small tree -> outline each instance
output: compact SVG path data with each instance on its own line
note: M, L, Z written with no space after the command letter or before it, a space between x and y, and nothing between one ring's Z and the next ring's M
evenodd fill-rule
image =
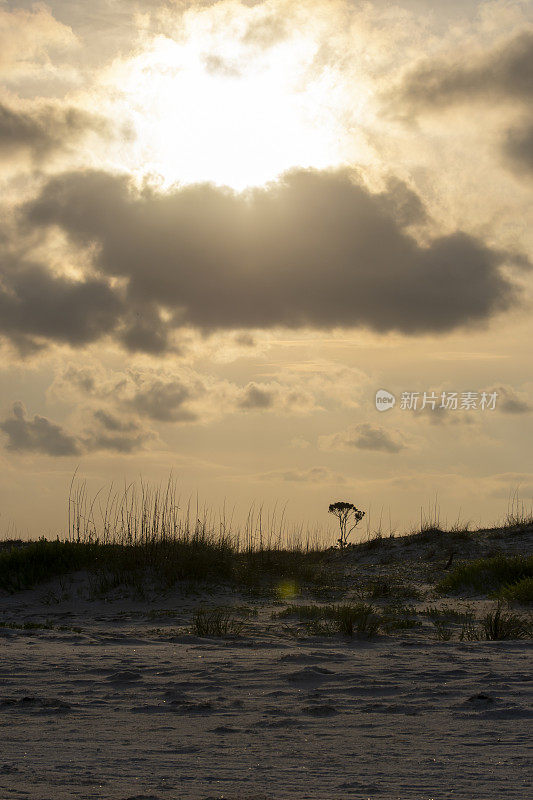
M329 512L335 515L339 521L340 531L340 537L337 541L342 550L347 544L348 537L366 513L358 509L353 504L348 502L339 501L329 505Z

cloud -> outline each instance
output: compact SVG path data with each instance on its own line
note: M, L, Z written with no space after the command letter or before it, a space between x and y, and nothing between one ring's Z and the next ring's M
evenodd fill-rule
M205 388L198 383L194 390L179 380L173 380L166 382L157 378L153 383L143 382L142 386L135 391L128 403L138 414L160 422L192 422L199 419L199 415L187 406L188 401L205 393Z
M80 368L71 364L64 372L60 380L60 384L58 394L59 397L63 396L63 390L65 386L72 386L85 393L89 394L93 392L96 386L96 376L90 368L84 367Z
M112 136L112 127L110 122L103 117L72 107L62 107L58 105L42 104L28 107L14 108L0 102L0 158L12 157L14 153L27 152L37 161L55 151L61 150L76 143L85 135L91 132L107 138Z
M519 289L501 268L514 263L523 267L525 259L491 248L480 239L460 231L434 239L424 246L405 230L406 223L419 218L424 209L419 197L396 182L385 192L372 193L349 171L324 172L299 170L287 174L274 184L239 194L207 184L177 188L163 195L147 188L137 192L127 177L92 171L67 173L50 180L37 198L23 207L26 224L38 227L59 226L76 246L95 245L95 268L102 275L123 280L130 313L147 309L148 330L157 329L163 351L169 330L187 325L206 331L237 329L366 327L379 332L397 331L407 334L447 331L484 321L517 302ZM142 342L129 340L130 349L143 349Z
M6 446L9 451L21 453L26 452L40 453L51 456L68 456L77 455L81 452L79 444L75 438L64 432L60 426L39 415L35 415L33 419L29 418L22 403L18 402L13 405L12 414L0 422L0 430L9 437Z
M1 72L26 69L32 61L46 62L48 50L71 49L76 43L76 38L71 28L55 19L50 10L44 4L36 3L31 10L19 9L0 9L0 38L2 45L0 52L0 68Z
M274 394L271 390L262 388L252 383L247 386L239 403L240 407L246 410L261 410L271 408L274 403Z
M234 63L214 54L208 54L203 57L203 62L208 73L228 78L236 78L241 77L241 70Z
M206 422L236 408L240 388L226 381L218 381L182 365L171 372L162 368L115 370L107 371L100 366L79 368L75 365L69 365L57 375L51 388L53 398L67 399L89 410L107 431L127 431L131 428L118 428L119 420L124 425L132 425L132 419L140 426L146 420L161 423L187 423Z
M13 406L11 414L0 421L0 430L7 436L6 449L18 453L37 453L54 457L81 455L99 451L110 451L127 454L143 449L145 444L156 437L152 431L146 430L135 420L117 417L105 409L100 409L93 413L92 424L84 434L75 436L67 432L59 425L37 414L31 419L22 403L16 402Z
M344 431L328 436L319 437L319 446L326 450L344 450L357 449L377 451L392 453L397 453L405 448L405 443L400 433L396 431L388 431L380 426L369 423L360 423Z
M295 469L271 471L257 476L260 480L307 483L345 484L346 480L345 476L334 472L328 468L319 466L321 467L313 467L306 469Z
M286 20L277 15L270 15L250 22L242 38L242 42L247 45L258 46L265 49L273 45L278 43L287 37L288 33Z
M156 437L153 432L143 429L137 421L118 416L104 409L100 408L93 413L95 424L94 428L82 439L84 448L89 452L96 451L109 451L126 454L136 452L144 448L145 444Z
M506 133L503 142L503 153L510 162L514 169L519 171L533 174L533 120L531 121L509 129Z
M124 324L117 335L118 340L129 352L142 352L156 355L171 351L179 353L181 349L171 341L169 326L163 320L155 303L146 303L137 310L130 308L124 319Z
M463 412L459 409L455 410L450 410L437 403L433 409L431 405L426 405L424 408L417 411L417 417L422 416L426 421L435 425L450 425L473 426L480 422L479 418L475 418L471 414Z
M95 418L101 425L105 429L112 432L129 432L133 430L137 430L137 426L136 423L130 420L124 420L103 409L99 409L93 413Z
M416 115L425 111L442 110L452 105L479 102L487 104L512 104L529 113L533 99L533 31L527 31L516 36L487 53L469 58L462 56L455 61L437 60L423 62L405 76L402 85L391 94L393 105L401 111ZM527 175L533 173L533 121L529 119L513 125L505 133L500 143L500 148L507 161L514 170Z
M251 382L243 386L203 374L183 365L171 371L154 368L143 370L112 371L107 374L101 367L97 369L68 365L55 379L51 389L51 396L62 401L67 400L93 410L91 412L108 430L112 430L109 419L146 420L162 423L206 423L225 415L246 412L261 412L293 414L303 414L319 409L312 392L292 381L285 384L274 382Z
M251 382L238 391L236 403L237 408L247 411L255 411L274 410L278 412L301 413L307 413L318 408L313 394L309 391L273 382L262 384Z
M522 33L487 53L471 57L464 53L456 61L446 60L434 60L424 61L405 76L400 92L399 102L416 110L444 107L457 103L470 102L474 100L488 101L493 100L516 100L528 102L533 98L533 32L528 31Z
M223 404L222 396L226 387L231 385L223 381L217 383L182 365L177 375L175 370L171 373L163 369L127 370L122 371L115 369L107 371L102 366L81 368L71 364L56 376L51 388L51 395L57 399L65 399L91 409L94 416L108 431L126 431L134 429L133 424L132 419L147 419L157 422L192 422L204 420L215 410L219 414Z
M370 376L361 370L341 363L318 358L311 361L302 360L295 363L275 364L275 370L271 373L262 373L277 377L285 383L298 386L304 391L312 395L318 408L328 408L335 407L356 408L360 407L363 397L368 390L371 382Z
M21 345L23 350L31 348L31 344L43 340L80 346L96 340L109 333L115 328L118 319L126 314L126 310L118 292L111 288L107 279L91 277L79 280L57 275L43 265L13 258L8 253L0 264L0 333L10 339L15 346Z
M513 387L504 385L499 385L490 390L497 393L496 409L505 413L512 414L523 414L530 413L533 409L533 405L528 396L524 393L516 391Z
M526 518L531 516L531 502L533 499L533 473L521 472L496 473L488 477L489 488L491 486L490 496L507 500L507 516L521 517ZM504 517L503 524L506 522Z

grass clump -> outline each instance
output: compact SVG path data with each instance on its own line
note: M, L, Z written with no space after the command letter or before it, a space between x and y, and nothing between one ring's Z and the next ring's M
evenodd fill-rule
M435 639L440 642L446 642L451 640L453 636L453 632L452 628L447 625L442 621L435 621L434 624L435 635Z
M18 630L50 630L54 628L54 626L52 623L46 622L39 623L26 621L22 623L0 623L0 627L3 628Z
M349 604L334 606L333 618L337 625L339 632L347 636L361 638L372 638L376 636L380 628L381 620L379 616L370 604L361 603L353 606Z
M323 565L323 550L312 544L309 532L305 546L291 538L283 547L283 521L267 520L266 531L278 530L277 538L272 534L263 539L262 511L249 513L244 537L227 522L224 510L217 524L206 509L202 513L197 505L195 514L189 503L182 507L171 477L166 488L151 487L142 483L129 485L121 495L110 487L107 499L102 507L98 492L92 499L88 496L86 482L75 484L76 473L70 485L68 508L68 539L25 543L17 542L6 543L5 549L0 549L0 590L16 592L79 570L87 570L95 595L107 595L122 586L130 587L142 597L147 587L166 590L179 582L207 582L249 589L251 594L272 594L281 580L294 585L328 586L330 576Z
M500 591L498 595L501 599L506 599L509 603L524 604L528 604L533 603L533 577L526 577L513 584L505 585Z
M450 623L456 622L456 623L468 621L473 615L473 611L469 608L465 610L460 610L452 607L446 604L439 606L429 606L419 612L421 614L427 617L431 622L435 623L439 622Z
M318 550L270 548L242 551L226 537L195 532L180 537L142 541L122 542L41 540L0 552L0 589L11 593L31 588L37 585L80 570L87 570L90 574L90 582L95 595L103 596L123 586L132 588L141 596L147 583L165 590L180 582L203 582L232 585L259 595L272 593L281 582L289 582L293 587L308 586L312 589L329 590L328 579L335 580L324 568L322 551Z
M7 629L30 631L37 630L54 630L59 631L81 633L82 629L81 627L60 625L55 625L51 622L47 621L42 623L27 621L22 623L10 622L12 623L0 623L0 628Z
M392 578L384 577L379 577L374 580L366 584L362 589L365 595L372 599L393 599L397 600L408 599L420 599L421 595L420 591L414 586L408 584L404 584Z
M40 539L23 547L16 547L0 552L0 589L11 592L27 589L58 576L64 575L87 567L95 562L96 556L95 545L86 543L78 543Z
M434 625L435 640L442 642L450 641L453 637L454 633L454 624L456 630L458 624L462 622L462 629L464 633L472 628L474 616L473 610L468 607L463 610L456 609L446 604L439 606L428 606L419 613L425 616Z
M531 620L512 612L504 611L502 603L498 603L496 608L484 616L481 622L481 628L485 639L497 641L502 640L512 640L530 638L532 631Z
M272 588L273 583L284 580L316 587L327 585L329 576L324 569L323 560L323 554L322 550L292 549L270 547L234 553L233 576L234 582L240 586L256 588L264 587Z
M444 593L452 592L467 588L471 588L483 593L491 590L496 591L506 586L511 586L527 578L533 578L533 556L510 556L499 555L491 558L482 558L460 564L448 575L437 584L437 591Z
M300 622L307 622L310 632L321 635L325 635L339 632L347 636L361 638L373 638L378 632L381 625L381 619L372 605L364 603L355 604L321 605L297 605L289 606L274 616L283 619L296 616Z
M232 609L224 608L214 608L210 609L200 609L194 614L192 625L192 632L199 637L217 637L234 636L239 635L242 630L243 623L236 619Z
M145 575L151 575L162 587L169 587L181 579L230 581L234 574L234 554L230 545L223 539L211 541L205 537L193 537L187 540L163 540L126 544L93 542L51 541L43 539L20 548L14 548L0 553L0 589L10 592L24 590L57 577L80 570L86 569L96 574L103 594L121 585L129 585L138 589Z
M417 618L417 614L416 609L412 606L397 605L393 603L386 606L382 609L382 624L383 630L387 633L392 633L396 631L408 630L423 625Z
M500 600L494 609L490 611L477 623L473 620L465 622L460 636L460 640L473 641L478 641L482 640L493 641L518 640L532 638L533 628L531 620L521 615L505 610L502 602Z

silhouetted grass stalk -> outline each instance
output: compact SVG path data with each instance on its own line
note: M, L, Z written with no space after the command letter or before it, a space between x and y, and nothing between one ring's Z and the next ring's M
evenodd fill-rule
M16 591L69 572L86 569L100 573L99 584L112 588L122 583L139 587L141 573L168 587L179 580L207 580L259 587L267 579L274 577L313 581L324 551L318 544L318 538L303 529L287 530L284 508L280 514L265 512L262 506L250 509L243 532L229 523L224 506L218 517L205 506L201 508L197 499L182 506L175 483L171 476L164 487L151 486L142 481L125 485L121 493L110 487L105 496L101 488L91 499L85 481L76 480L76 473L70 484L68 503L68 529L66 537L51 541L41 540L0 553L0 588Z

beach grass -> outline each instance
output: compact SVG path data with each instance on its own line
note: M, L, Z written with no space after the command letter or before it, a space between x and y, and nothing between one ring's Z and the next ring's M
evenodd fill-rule
M510 587L525 579L533 577L533 555L525 556L520 555L508 556L502 554L489 558L481 558L470 561L464 561L456 566L448 575L438 582L437 590L443 594L450 593L465 589L473 589L482 593L497 591L505 587Z

